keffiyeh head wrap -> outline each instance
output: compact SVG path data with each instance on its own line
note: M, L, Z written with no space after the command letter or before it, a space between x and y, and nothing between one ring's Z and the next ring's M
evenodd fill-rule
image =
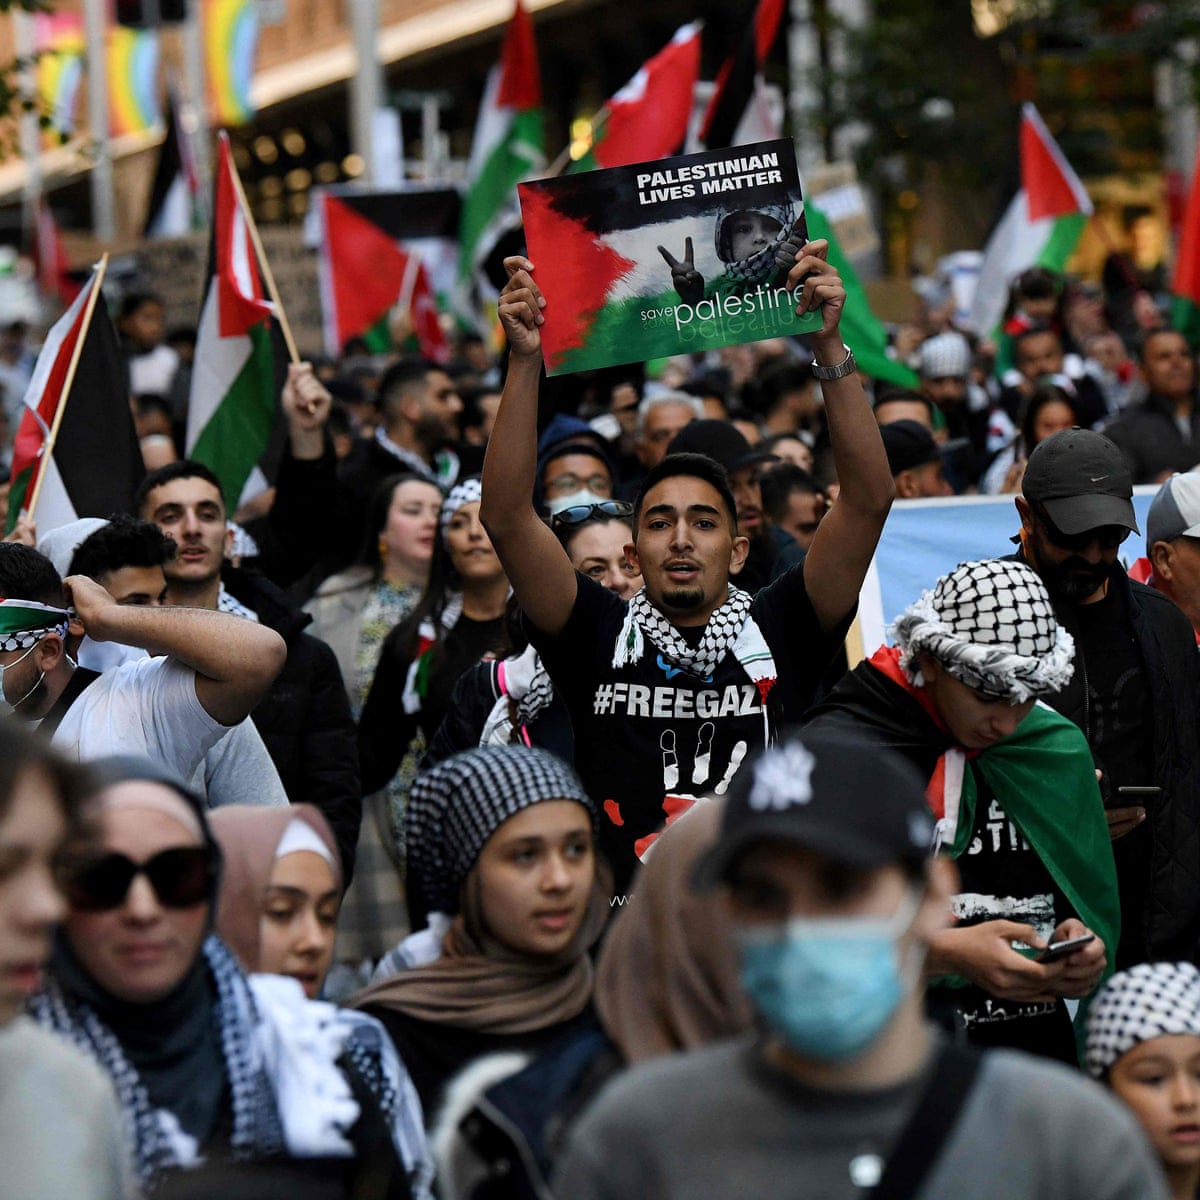
M0 599L0 652L29 649L50 632L55 632L65 638L70 614L64 609L24 599Z
M718 219L715 231L715 248L718 258L726 264L726 276L737 282L754 284L768 282L779 270L775 256L781 245L789 237L793 220L793 208L790 202L778 204L759 205L752 209L746 209L740 206L721 215ZM747 211L779 221L780 228L768 245L747 258L735 261L731 258L730 238L725 229L727 222L739 214Z
M477 477L471 477L457 484L450 490L443 503L439 518L439 533L444 537L455 514L466 504L479 502L481 498L481 480Z
M458 754L417 777L412 789L407 810L407 864L421 895L431 910L452 914L458 911L461 886L489 838L506 819L535 804L552 800L575 800L586 808L595 824L595 809L572 767L546 751L522 746L488 746Z
M1191 962L1173 963L1143 963L1113 975L1093 1000L1087 1016L1086 1068L1095 1078L1103 1077L1122 1056L1144 1041L1163 1036L1182 1035L1200 1036L1200 972Z
M904 611L889 630L901 652L901 664L909 680L920 687L923 683L917 660L918 652L928 652L956 679L988 697L1018 703L1055 692L1069 683L1073 670L1074 644L1071 635L1057 623L1046 587L1034 571L1022 563L999 560L963 563Z

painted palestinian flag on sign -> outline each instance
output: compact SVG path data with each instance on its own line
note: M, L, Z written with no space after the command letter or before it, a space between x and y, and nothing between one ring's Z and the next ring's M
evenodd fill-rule
M47 335L28 388L13 447L12 478L6 524L9 533L36 493L37 505L33 515L43 533L84 516L107 517L114 512L129 511L144 469L131 414L126 368L108 312L99 294L90 302L98 286L96 273ZM67 385L71 360L78 348L79 357L69 391Z
M362 338L371 352L385 353L393 349L390 318L397 307L407 311L421 354L435 361L446 361L450 350L440 323L438 297L452 295L456 282L461 199L457 191L444 189L377 192L331 188L320 192L319 270L326 349L332 355L342 355L349 339Z
M207 287L202 305L189 402L186 455L209 466L220 479L225 500L231 511L238 506L250 477L267 450L275 424L283 378L282 362L273 333L273 308L264 295L246 213L238 199L234 163L227 135L222 134L214 190L214 222Z
M785 288L786 272L776 264L776 254L796 226L799 245L804 243L804 205L791 140L784 139L523 184L519 188L529 255L547 302L540 332L548 374L555 375L820 329L820 313L795 316L796 298Z

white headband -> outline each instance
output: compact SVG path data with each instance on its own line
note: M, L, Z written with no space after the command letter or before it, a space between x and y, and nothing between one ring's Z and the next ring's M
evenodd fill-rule
M279 842L275 854L276 861L295 852L309 852L317 854L323 858L336 873L338 869L330 850L312 826L300 818L294 817L290 822Z

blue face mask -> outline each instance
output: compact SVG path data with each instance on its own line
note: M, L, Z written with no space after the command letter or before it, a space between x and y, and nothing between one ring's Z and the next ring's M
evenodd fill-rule
M911 924L921 899L914 893L889 919L857 918L820 919L798 918L762 929L742 929L738 936L744 987L769 1027L792 1049L805 1056L826 1061L846 1060L862 1052L873 1042L897 1010L911 983L908 971L901 971L897 942Z

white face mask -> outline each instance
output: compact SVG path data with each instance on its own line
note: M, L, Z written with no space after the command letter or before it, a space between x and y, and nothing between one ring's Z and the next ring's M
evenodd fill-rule
M15 701L10 701L4 688L4 676L7 671L25 660L40 644L40 640L30 647L15 661L6 665L0 665L0 716L11 716L15 714L18 707L31 697L45 677L45 671L40 672L38 677L25 694Z
M567 495L546 501L549 514L552 516L570 507L578 505L589 505L606 501L611 498L598 495L586 489L582 489Z

